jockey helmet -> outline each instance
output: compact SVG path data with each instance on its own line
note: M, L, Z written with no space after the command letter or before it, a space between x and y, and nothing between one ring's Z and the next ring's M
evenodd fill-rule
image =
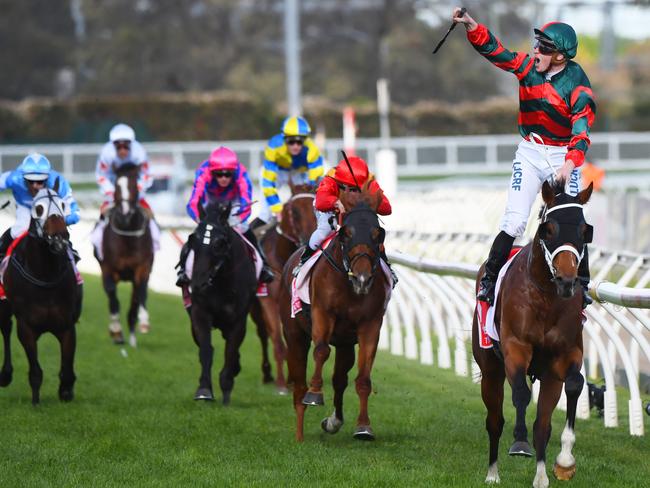
M238 165L238 159L236 153L232 150L224 146L219 147L210 153L209 164L211 171L220 170L229 170L233 171L237 169Z
M311 134L311 129L309 125L305 119L301 117L288 117L283 121L282 128L282 132L285 137L297 136L300 137L307 137Z
M566 58L570 59L576 56L577 52L578 42L577 36L573 28L568 24L560 22L550 22L538 29L534 29L535 35L547 41L550 41L557 49L557 51L564 55Z
M37 153L31 153L23 161L20 166L21 171L24 179L32 181L43 181L48 179L51 168L51 164L47 158L41 154Z
M354 156L348 157L348 159L354 175L353 176L347 163L344 159L339 162L335 169L334 177L338 182L352 187L361 186L367 181L369 174L369 170L366 162L361 158Z
M135 133L133 129L129 126L125 124L116 124L110 131L109 136L110 142L114 142L123 140L131 142L135 140Z

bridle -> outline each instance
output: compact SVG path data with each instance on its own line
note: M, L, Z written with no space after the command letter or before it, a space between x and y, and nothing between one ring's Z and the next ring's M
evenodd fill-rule
M34 198L32 204L31 215L36 231L35 237L43 239L47 242L50 247L57 241L68 241L59 235L52 235L45 233L44 224L48 218L54 215L65 219L64 205L61 198L51 189L46 188L41 190ZM44 211L40 217L36 212L36 209L42 200L47 200L47 206L43 205ZM45 194L38 196L42 191Z

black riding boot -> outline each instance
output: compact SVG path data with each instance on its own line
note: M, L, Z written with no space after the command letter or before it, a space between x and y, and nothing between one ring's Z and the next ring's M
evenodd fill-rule
M268 264L265 254L251 228L250 228L243 234L254 246L257 250L261 257L263 262L263 266L261 271L259 280L263 283L271 283L274 279L274 274L272 270Z
M9 247L14 240L11 235L10 230L12 229L8 228L0 237L0 261L4 258L7 252Z
M593 303L593 298L589 294L589 288L588 288L590 280L589 259L587 245L584 249L584 254L578 268L578 277L581 285L583 297L583 301L582 308L585 309L589 304Z
M479 283L479 289L477 293L477 299L486 302L491 305L494 303L494 297L496 281L500 270L507 260L513 244L514 238L502 230L496 237L492 245L487 262L485 264L485 272Z
M292 273L294 277L298 275L299 272L302 267L314 254L316 250L311 249L308 243L304 248L298 263L294 268Z
M399 280L393 268L386 255L385 250L382 245L380 252L380 256L387 265L390 271L392 278L393 281L392 288L396 288L395 287Z
M258 217L256 217L249 225L249 230L253 231L258 228L264 226L266 223Z
M179 261L175 267L178 269L177 273L177 277L176 286L181 287L185 286L189 286L191 280L187 275L185 270L186 266L186 262L190 251L190 247L187 241L183 246L180 253Z

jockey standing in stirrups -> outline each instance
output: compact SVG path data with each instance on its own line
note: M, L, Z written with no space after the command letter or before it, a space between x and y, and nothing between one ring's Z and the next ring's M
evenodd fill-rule
M107 221L106 216L112 205L115 189L116 170L125 164L131 164L138 165L140 169L138 181L139 202L141 206L149 216L149 225L154 251L160 250L160 230L153 217L152 211L144 196L145 191L152 185L153 181L149 174L149 166L146 153L143 147L135 138L135 132L131 127L125 124L117 124L110 130L109 141L102 148L96 166L96 181L105 199L100 208L100 220L91 235L91 240L97 251L102 249L103 234ZM98 251L97 255L102 256Z
M187 207L188 214L195 222L199 223L199 205L204 207L213 202L232 202L239 205L233 206L232 213L238 221L235 227L256 248L263 260L263 266L260 276L260 281L264 283L270 283L274 277L273 273L267 264L262 250L247 221L251 215L252 193L252 185L246 169L238 160L236 153L227 147L221 146L211 153L209 159L201 164L197 169L192 192ZM190 284L190 280L186 273L186 261L191 250L186 242L181 251L178 274L177 286L182 287Z
M261 174L261 188L264 196L263 207L259 215L250 224L252 230L269 223L273 214L277 219L281 216L282 206L278 193L278 188L288 183L290 178L294 184L309 184L316 185L324 173L322 157L318 148L310 137L311 130L309 125L303 117L287 117L282 124L282 133L272 137L265 148L263 166Z
M484 25L478 24L467 12L459 18L460 8L453 11L453 22L465 24L468 39L475 49L493 64L516 75L519 81L519 131L523 138L518 147L513 164L513 170L505 213L500 224L500 231L491 248L477 295L478 300L493 304L496 280L500 269L506 262L514 240L522 235L525 230L532 205L544 181L554 177L568 182L568 193L575 196L580 189L580 177L578 168L582 165L590 142L589 133L595 115L595 103L588 78L580 66L570 59L576 55L578 44L577 36L570 25L559 22L551 22L536 30L533 55L508 51ZM583 308L593 301L587 292L590 279L587 246L577 273L583 289Z
M34 152L26 157L23 161L15 170L2 173L0 177L0 190L11 189L16 203L16 221L13 226L6 230L0 238L0 259L5 256L10 245L15 239L28 230L31 218L31 210L33 203L33 197L43 188L53 189L58 179L58 194L65 205L64 213L66 226L77 223L80 219L78 205L72 195L70 186L63 176L51 168L49 160L43 155Z

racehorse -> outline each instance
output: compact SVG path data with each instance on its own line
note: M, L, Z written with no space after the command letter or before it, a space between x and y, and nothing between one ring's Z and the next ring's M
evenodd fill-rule
M7 386L12 380L11 355L9 345L11 329L11 311L16 316L18 337L25 350L29 364L29 381L32 392L32 404L39 404L43 372L38 362L37 339L47 331L56 336L61 346L61 360L59 398L63 401L73 400L73 388L76 377L74 371L74 359L76 344L76 332L75 325L81 313L82 295L82 285L77 283L76 272L71 261L72 252L69 246L69 236L65 222L65 202L58 197L58 179L53 189L43 188L34 197L28 233L16 244L7 260L3 278L7 299L0 306L0 327L4 338L5 356L0 379L0 386Z
M285 264L293 252L307 243L312 233L316 228L316 220L313 204L315 196L313 185L294 185L290 180L291 197L284 205L282 211L282 219L276 226L269 229L261 239L261 244L266 254L269 264L273 269L276 275L276 279L268 285L269 297L257 297L251 308L251 317L257 326L259 336L262 342L263 361L262 366L265 384L273 381L268 357L267 346L268 337L271 337L277 374L276 387L280 395L288 392L284 372L284 364L286 357L286 348L282 336L282 329L278 306L278 300L281 274Z
M199 206L200 222L195 231L189 237L188 244L194 252L191 281L191 306L189 310L193 339L198 347L201 370L199 385L194 398L198 400L214 400L212 388L211 370L214 350L211 341L212 328L219 328L225 340L225 358L224 365L220 373L220 385L224 405L229 404L235 376L241 371L239 349L246 333L246 319L257 288L257 281L255 268L248 244L230 226L228 222L232 204L217 203L208 206L206 210Z
M336 346L336 353L333 379L335 412L320 423L323 430L332 434L338 432L343 423L343 395L348 383L347 376L355 361L355 344L359 343L358 374L355 381L360 403L360 410L354 437L363 440L375 439L368 415L368 398L371 391L370 374L377 348L382 321L391 293L391 288L380 266L380 248L383 244L384 231L380 226L376 212L382 197L381 192L369 194L366 183L361 192L341 191L340 199L347 211L342 218L342 226L312 270L309 292L311 303L311 321L304 311L291 318L291 290L292 271L300 256L299 251L293 254L284 267L280 293L280 309L288 351L289 376L294 382L293 401L297 416L296 441L303 441L304 416L307 405L323 405L322 381L322 368L330 353L330 344ZM315 344L314 352L315 370L308 390L306 383L307 358L311 341Z
M114 205L107 215L108 223L104 230L102 249L103 259L98 259L101 268L103 287L109 299L109 309L111 317L109 333L116 345L124 342L119 316L120 305L117 295L117 284L120 280L132 282L131 302L127 318L130 334L129 339L131 346L136 347L135 324L139 320L141 333L149 332L149 317L146 306L148 282L152 267L154 255L150 225L151 214L149 209L145 209L140 205L137 182L140 170L139 165L127 163L116 169L116 185L114 197Z
M516 410L515 441L510 449L510 455L532 456L525 420L526 408L532 395L526 380L526 375L541 382L536 419L534 425L534 446L536 451L537 469L533 487L546 487L549 483L545 467L546 449L551 433L551 416L560 397L563 383L567 399L566 424L561 436L562 449L555 462L554 473L559 480L571 479L575 473L575 459L571 453L575 440L574 432L577 402L585 381L580 371L583 359L582 324L582 299L577 274L578 266L593 232L591 226L585 223L582 206L589 200L593 188L591 184L574 198L564 193L564 182L560 181L552 186L547 182L543 184L542 195L545 206L541 215L541 222L533 240L514 257L501 284L495 308L495 323L500 339L495 343L503 359L492 349L484 349L479 346L476 310L473 321L473 355L482 372L481 390L483 401L487 409L486 428L489 435L489 466L486 483L499 482L497 464L498 446L504 423L502 408L504 395L504 379L508 379L512 389L512 400Z

